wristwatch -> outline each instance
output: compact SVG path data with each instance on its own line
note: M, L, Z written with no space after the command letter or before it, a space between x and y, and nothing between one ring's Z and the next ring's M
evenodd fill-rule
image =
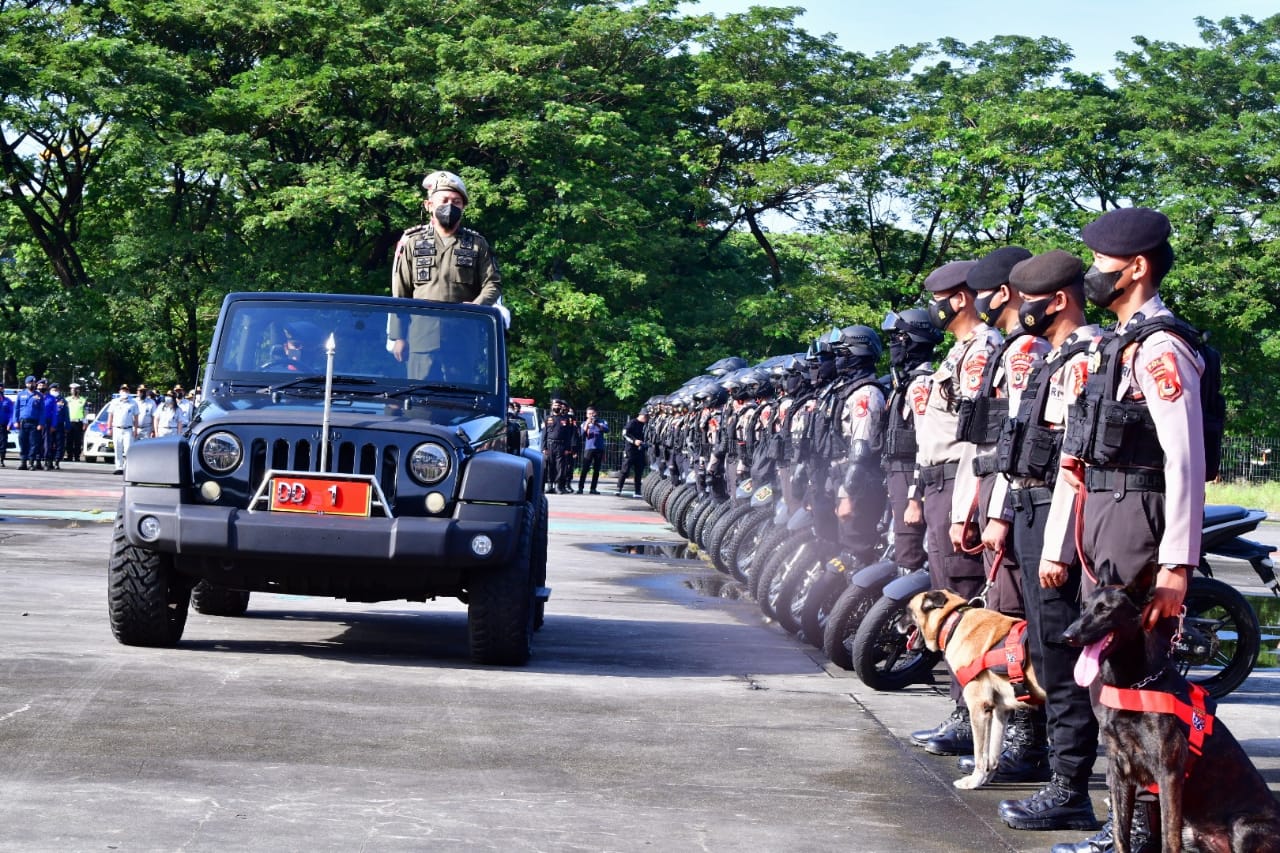
M1194 567L1187 564L1160 564L1159 569L1164 570L1175 571L1185 569L1189 571Z

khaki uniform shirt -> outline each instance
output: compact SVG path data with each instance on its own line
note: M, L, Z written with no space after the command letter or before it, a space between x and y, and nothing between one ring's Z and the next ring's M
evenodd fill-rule
M430 223L405 230L396 248L391 291L392 296L444 302L470 302L492 306L501 296L500 277L496 261L485 238L476 232L461 227L453 236L440 235ZM440 345L440 326L430 318L414 318L407 333L408 351L420 353L436 351ZM388 338L394 340L406 337L403 317L394 315L389 319ZM462 245L464 235L473 243L470 251Z
M987 362L1000 345L1000 334L988 325L979 323L967 338L954 344L941 364L927 380L927 394L921 394L922 386L913 386L910 393L916 424L917 452L917 469L947 463L961 463L971 444L957 439L959 401L974 397L980 388ZM952 522L962 522L967 516L968 506L956 517L953 502Z
M1168 332L1159 331L1129 347L1124 354L1117 399L1145 400L1153 420L1164 457L1165 499L1165 527L1156 560L1161 564L1195 565L1199 563L1205 493L1204 439L1200 395L1200 378L1205 366L1199 354L1179 337ZM1143 305L1128 325L1140 322L1139 316L1145 319L1173 315L1157 293ZM1117 332L1122 333L1126 328L1117 326Z

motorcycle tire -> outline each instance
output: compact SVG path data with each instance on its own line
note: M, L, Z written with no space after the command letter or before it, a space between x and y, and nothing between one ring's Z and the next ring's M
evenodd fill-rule
M824 563L821 576L814 582L806 597L800 620L802 633L805 639L820 649L824 644L826 625L842 592L849 587L849 574L827 571Z
M942 657L941 653L925 649L913 650L908 648L909 635L899 630L897 624L900 617L907 612L907 600L900 601L882 596L866 615L858 629L851 652L854 670L866 686L879 691L896 691L917 683L933 684L933 669Z
M688 511L688 526L690 534L690 540L697 544L701 552L705 553L705 542L704 533L706 522L709 516L715 514L721 505L721 501L711 494L707 494L700 497L696 503Z
M730 502L729 506L725 509L710 527L706 539L708 553L718 570L733 575L726 559L725 546L728 536L751 512L750 502Z
M771 520L771 514L759 511L753 511L724 536L721 548L722 555L727 571L745 585L749 580L740 558L749 553L762 541ZM750 565L750 557L746 558L746 564Z
M816 647L820 647L822 639L820 633L815 636L804 633L803 614L806 607L809 594L826 573L825 568L827 561L838 554L838 546L826 540L819 539L815 541L805 561L805 565L798 567L799 571L793 575L794 588L789 598L789 620L796 625L794 633L801 639Z
M784 526L771 526L769 530L756 549L747 571L748 589L749 595L758 601L760 596L759 589L763 578L779 549L785 546L788 541L798 534L793 531L789 530Z
M1175 651L1174 659L1180 673L1190 681L1198 684L1214 698L1219 699L1237 689L1252 672L1259 653L1261 640L1259 623L1255 612L1243 595L1234 588L1219 580L1198 576L1191 579L1184 604L1186 611L1183 625L1184 639ZM1188 646L1188 641L1202 640L1200 652Z
M675 489L675 485L670 479L663 479L654 487L653 498L653 507L665 520L666 516L666 505L671 493Z
M698 488L692 484L682 484L668 499L668 511L667 520L675 529L681 538L688 540L688 535L684 526L685 514L690 505L698 498Z
M799 625L791 616L791 601L805 572L812 561L814 542L809 538L801 538L795 547L786 551L774 562L772 575L761 580L759 601L762 612L792 634L799 630Z
M737 505L734 501L727 499L716 499L712 513L701 520L701 529L698 533L697 540L709 558L715 561L715 552L717 548L716 531L726 516L733 513ZM717 569L724 571L718 564Z
M652 470L642 478L641 489L642 498L651 506L655 506L654 495L654 490L660 482L661 478L657 471Z
M862 587L851 584L842 591L832 606L824 627L822 649L830 661L844 670L854 670L851 649L859 628L882 594L883 587Z

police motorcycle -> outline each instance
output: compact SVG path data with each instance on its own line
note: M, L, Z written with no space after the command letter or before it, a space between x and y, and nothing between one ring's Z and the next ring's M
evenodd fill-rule
M729 544L740 542L742 533L758 520L771 492L772 468L767 462L770 430L780 401L776 393L775 370L783 357L772 357L736 376L739 387L734 396L741 397L731 422L731 434L725 435L725 467L732 477L727 480L727 489L733 493L731 500L720 506L704 527L699 541L717 569L745 582L745 575L739 574L730 558ZM757 492L763 497L756 501Z
M854 670L852 649L859 627L890 584L913 575L924 563L922 535L917 531L909 548L908 531L899 529L880 560L861 568L836 560L828 563L822 589L817 594L820 604L821 647L828 658L842 669ZM908 395L915 380L932 372L932 362L944 335L931 322L926 311L917 307L888 313L881 326L889 341L892 387L886 406L882 435L884 466L897 502L904 502L906 485L912 478L916 463L915 424ZM921 669L933 667L928 660L903 661L905 666L915 662ZM909 583L916 584L928 575L926 570ZM889 508L899 518L902 506ZM833 595L830 605L825 602Z
M880 384L874 368L882 350L879 335L866 325L832 330L815 344L818 359L816 381L824 387L805 424L811 466L804 501L811 518L798 547L772 564L772 575L761 580L758 599L763 612L791 632L799 634L815 646L821 644L820 611L811 614L809 632L803 629L810 592L823 577L828 561L843 555L842 562L860 566L870 562L881 548L885 530L881 526L885 498L883 475L876 452L865 442L851 443L843 430L846 406L854 395L865 387ZM860 512L843 522L836 514L837 492L842 485L860 503ZM851 481L844 476L852 461L854 476Z
M768 534L785 521L785 508L782 504L781 479L785 474L792 414L798 388L794 371L797 364L803 366L803 354L792 354L769 359L757 366L768 371L775 395L762 401L754 422L754 444L745 478L738 481L734 499L746 507L731 517L721 521L722 530L713 530L709 536L709 546L714 549L711 555L717 567L743 582L749 584L749 573L758 549L765 541Z
M790 540L801 535L812 519L802 500L810 466L805 425L817 398L817 388L811 380L810 359L817 360L812 350L806 354L794 354L783 361L777 381L786 388L782 411L775 424L767 452L774 457L773 482L752 494L753 507L758 511L753 518L764 518L745 531L726 559L731 560L736 574L745 578L750 596L758 598L760 581L766 568L780 550L790 547Z

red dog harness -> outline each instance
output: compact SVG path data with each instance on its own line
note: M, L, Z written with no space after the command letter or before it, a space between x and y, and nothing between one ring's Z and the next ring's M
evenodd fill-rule
M1174 693L1152 690L1122 688L1103 684L1099 698L1100 704L1111 709L1125 711L1168 714L1174 714L1187 729L1188 747L1191 753L1186 764L1188 776L1195 758L1202 754L1205 739L1212 735L1214 717L1209 706L1209 693L1198 684L1187 682L1188 696L1185 700ZM1158 787L1154 784L1147 787L1152 791L1157 791Z
M1019 620L1013 624L1004 639L982 655L956 671L955 675L961 686L965 686L983 671L990 670L1007 676L1014 689L1017 701L1033 704L1040 704L1027 687L1025 666L1026 656L1026 631L1028 624L1026 620ZM939 637L939 648L943 651L957 628L963 612L971 608L965 606L952 611L945 619Z

